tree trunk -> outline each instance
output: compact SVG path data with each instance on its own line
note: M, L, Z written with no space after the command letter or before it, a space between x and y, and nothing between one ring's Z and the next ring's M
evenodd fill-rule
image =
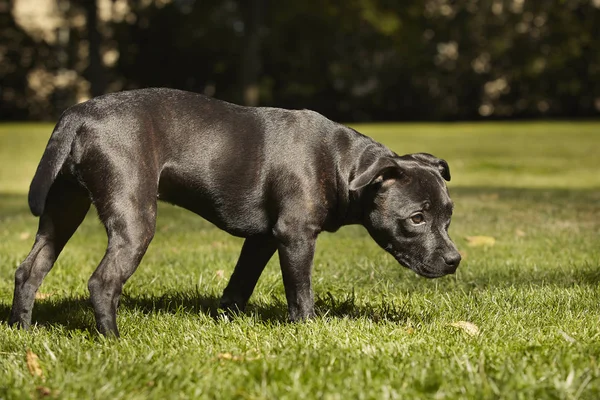
M86 26L89 45L89 65L87 71L87 78L90 82L91 86L91 96L93 97L101 95L105 93L107 84L106 76L102 60L101 51L102 37L98 27L98 17L96 0L81 1L81 3L85 9L87 22Z

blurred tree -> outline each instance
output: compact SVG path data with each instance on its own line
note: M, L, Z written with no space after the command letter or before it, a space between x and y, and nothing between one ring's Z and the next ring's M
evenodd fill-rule
M257 106L259 103L259 75L261 67L261 41L264 29L263 24L265 9L265 0L241 0L238 7L241 9L243 28L243 34L241 72L241 86L243 94L243 103L250 106Z
M105 93L107 88L107 80L102 59L101 48L103 39L98 27L99 23L98 16L97 0L78 0L81 7L85 10L86 24L86 29L88 44L88 54L89 64L83 76L90 81L90 93L92 97L100 95Z
M0 0L0 76L3 119L52 118L68 104L103 92L151 86L164 86L185 89L240 103L314 109L334 119L347 121L420 119L425 120L497 118L564 117L587 117L600 115L600 0L403 0L307 0L300 2L270 2L259 0L61 0L68 46L35 37L13 19L14 1Z
M51 108L45 96L35 96L30 87L30 81L33 73L42 63L52 70L57 67L56 63L52 56L51 47L43 42L37 42L32 36L16 23L11 12L15 3L11 0L0 0L0 119L15 119L42 118L52 114ZM40 81L43 77L36 76Z

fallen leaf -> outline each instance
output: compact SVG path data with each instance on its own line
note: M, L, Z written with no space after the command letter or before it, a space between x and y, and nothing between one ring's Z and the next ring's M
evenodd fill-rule
M239 361L241 358L238 356L233 355L230 353L222 353L218 354L217 358L221 360L226 360Z
M570 343L575 343L576 341L576 339L575 339L571 336L562 330L558 329L560 330L558 331L565 340Z
M42 369L40 365L38 356L29 349L28 348L26 355L26 361L27 367L31 375L35 377L39 377L43 380L45 380Z
M523 237L527 234L522 230L520 229L516 229L515 231L515 235L518 237Z
M224 277L224 270L217 270L215 273L215 274L219 279L223 279Z
M46 299L50 297L55 293L51 292L53 293L48 293L36 292L35 297L35 299L40 300Z
M466 238L468 246L472 247L476 247L489 246L489 247L494 246L495 242L496 241L494 237L488 236L467 236Z
M36 390L41 397L44 397L52 395L52 391L50 388L43 386L38 386L37 385Z
M25 240L29 239L31 235L30 232L22 232L19 236L20 240Z
M478 336L480 332L478 327L474 324L470 322L464 321L458 321L456 322L451 323L448 325L458 329L459 329L471 336Z

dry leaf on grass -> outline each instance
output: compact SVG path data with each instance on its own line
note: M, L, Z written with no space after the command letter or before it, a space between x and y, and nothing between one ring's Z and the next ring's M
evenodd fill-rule
M560 330L558 331L563 338L569 343L575 343L577 342L575 338L573 338L573 337L562 330L558 329Z
M488 236L468 236L466 238L468 246L473 247L494 246L496 241L494 237Z
M522 237L526 236L526 234L523 230L519 229L516 229L515 231L515 235L518 237Z
M458 329L459 329L471 336L478 336L480 332L478 327L474 324L470 322L464 321L458 321L456 322L451 323L448 325Z
M223 279L224 277L224 270L217 270L215 273L216 277L220 279Z
M45 379L44 376L43 371L40 365L38 356L29 349L28 348L26 355L26 361L27 367L31 375L35 377L39 377L43 380Z
M20 240L25 240L29 239L31 235L30 232L22 232L19 236Z
M230 353L221 353L217 355L217 358L221 360L234 360L234 361L239 359L238 356L235 356Z
M47 387L43 386L37 386L36 389L40 397L46 397L52 395L53 393L51 389Z
M36 300L41 300L46 299L50 297L54 294L54 292L50 293L48 293L36 292L35 297Z

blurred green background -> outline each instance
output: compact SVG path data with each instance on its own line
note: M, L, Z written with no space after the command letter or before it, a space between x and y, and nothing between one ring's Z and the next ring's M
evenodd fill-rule
M54 120L69 105L107 92L152 86L186 89L242 104L314 109L337 121L372 121L598 117L600 113L600 0L316 0L294 1L253 0L0 0L0 120Z

